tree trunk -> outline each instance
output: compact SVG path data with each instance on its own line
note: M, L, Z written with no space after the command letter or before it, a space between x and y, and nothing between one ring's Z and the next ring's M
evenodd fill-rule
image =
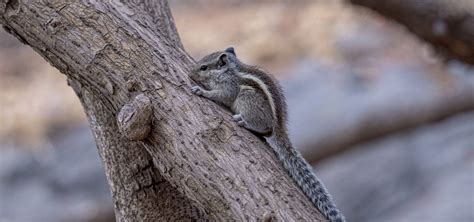
M187 76L193 59L183 50L166 1L135 1L123 3L116 1L107 2L82 0L54 1L0 0L0 22L6 30L31 47L68 77L68 81L80 99L89 119L104 166L114 201L117 219L121 221L146 221L186 219L201 220L257 220L274 218L282 221L301 220L325 220L285 172L269 147L252 134L233 123L229 112L210 102L191 94L189 89L192 84ZM133 142L127 140L131 135L122 135L116 120L119 112L124 105L133 101L139 93L150 99L152 109L151 132L144 140ZM134 118L134 113L126 117Z
M404 25L412 32L421 38L430 43L443 55L447 58L454 58L474 65L474 2L471 0L459 0L455 1L439 0L387 0L383 1L379 0L350 0L350 2L367 7Z

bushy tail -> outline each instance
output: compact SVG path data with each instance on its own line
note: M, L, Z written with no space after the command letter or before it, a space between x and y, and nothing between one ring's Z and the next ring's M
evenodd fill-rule
M336 207L330 195L324 186L312 171L312 167L305 161L301 155L292 145L286 133L277 131L272 136L267 138L267 141L276 153L280 161L288 172L290 176L322 214L331 222L344 222L345 220L343 216Z

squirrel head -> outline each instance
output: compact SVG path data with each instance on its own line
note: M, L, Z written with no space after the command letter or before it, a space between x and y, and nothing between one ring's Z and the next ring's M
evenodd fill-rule
M228 72L236 69L240 63L236 56L235 51L233 47L227 47L224 51L220 51L212 53L199 60L193 68L190 77L195 81L201 84L206 87L209 82L216 78L221 77L224 75L230 75L234 72Z

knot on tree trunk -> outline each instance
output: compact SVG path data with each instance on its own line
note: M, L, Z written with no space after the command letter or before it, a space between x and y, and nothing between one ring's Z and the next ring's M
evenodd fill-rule
M143 94L139 94L131 101L123 106L117 116L117 122L120 132L128 139L133 141L142 140L147 137L151 129L152 115L153 113L150 99Z

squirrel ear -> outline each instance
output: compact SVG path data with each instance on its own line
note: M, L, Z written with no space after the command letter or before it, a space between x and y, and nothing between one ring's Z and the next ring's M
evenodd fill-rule
M219 57L218 61L218 65L219 67L223 67L223 66L227 65L228 61L228 57L226 53L222 53Z
M233 54L235 57L236 55L235 51L233 47L229 47L225 49L225 53L226 52Z

